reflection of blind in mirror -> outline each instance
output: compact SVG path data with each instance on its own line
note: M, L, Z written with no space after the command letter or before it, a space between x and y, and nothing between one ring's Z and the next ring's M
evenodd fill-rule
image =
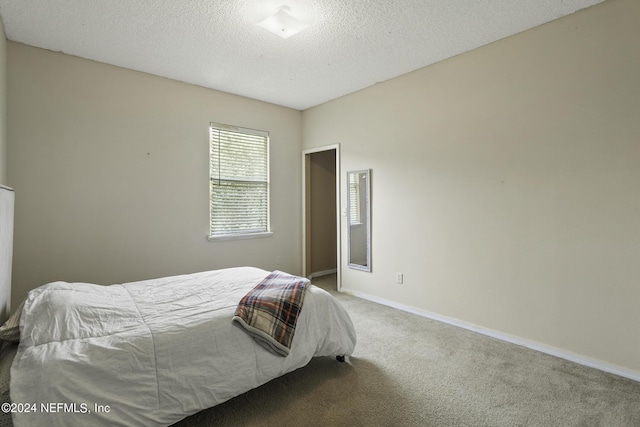
M349 176L349 218L351 224L356 224L361 223L360 218L360 207L359 186L359 182L358 177L361 175L357 173L350 173Z

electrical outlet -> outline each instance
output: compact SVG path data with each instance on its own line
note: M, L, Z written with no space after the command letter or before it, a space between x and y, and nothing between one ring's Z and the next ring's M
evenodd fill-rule
M403 273L396 273L396 283L399 284L403 284Z

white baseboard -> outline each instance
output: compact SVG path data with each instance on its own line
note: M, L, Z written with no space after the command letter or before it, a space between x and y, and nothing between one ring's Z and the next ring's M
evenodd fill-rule
M589 367L610 373L636 381L640 383L640 373L619 367L605 362L580 355L575 353L511 335L449 317L426 311L357 291L348 290L343 288L341 292L350 295L424 317L459 327L507 342L545 353L554 356Z
M312 273L307 277L310 279L316 278L328 275L337 273L337 268L335 269L330 269Z

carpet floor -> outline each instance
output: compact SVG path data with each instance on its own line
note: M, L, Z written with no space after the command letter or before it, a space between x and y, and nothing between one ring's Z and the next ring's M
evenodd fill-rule
M343 364L332 358L316 358L304 367L215 407L193 415L174 425L181 427L238 426L536 426L640 426L640 383L446 324L335 292L335 276L329 276L313 280L314 285L330 290L347 309L357 330L358 341L354 354Z

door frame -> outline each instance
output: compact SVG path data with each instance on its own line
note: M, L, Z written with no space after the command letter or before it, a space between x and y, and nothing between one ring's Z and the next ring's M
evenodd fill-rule
M341 226L340 203L340 144L329 145L305 150L302 151L302 273L304 277L308 277L307 266L307 239L308 217L307 206L308 202L307 197L307 188L308 184L310 156L311 154L325 151L335 151L335 159L336 187L335 191L336 203L336 267L337 271L336 278L337 290L341 291Z

